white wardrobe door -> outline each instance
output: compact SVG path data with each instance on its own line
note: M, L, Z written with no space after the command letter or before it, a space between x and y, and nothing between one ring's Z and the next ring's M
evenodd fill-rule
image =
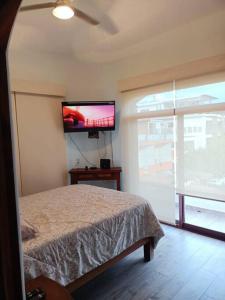
M67 174L66 149L62 123L61 108L61 99L47 96L22 94L16 94L16 107L18 132L21 182L21 191L22 195L27 195L47 190L65 185L67 182Z

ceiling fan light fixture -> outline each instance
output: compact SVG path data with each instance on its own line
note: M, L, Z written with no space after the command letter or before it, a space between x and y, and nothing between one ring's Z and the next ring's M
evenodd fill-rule
M58 5L53 9L52 14L57 18L62 20L66 20L72 18L74 15L74 11L69 5L63 4L59 4L61 5Z

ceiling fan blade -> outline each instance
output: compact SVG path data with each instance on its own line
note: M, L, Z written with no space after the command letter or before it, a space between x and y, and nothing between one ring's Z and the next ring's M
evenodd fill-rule
M102 14L100 25L103 30L113 35L118 33L119 31L118 27L115 23L110 17L105 14L103 16Z
M54 2L51 2L47 3L40 4L25 6L20 8L20 11L24 11L37 10L42 9L55 7L56 5L56 3Z
M119 28L118 27L114 21L105 11L101 6L97 5L96 1L84 0L76 0L78 1L77 5L83 10L81 11L85 11L89 12L87 13L96 17L99 22L100 23L99 28L108 33L113 35L118 33L119 32ZM112 5L114 1L110 1L110 5Z
M99 21L98 21L95 19L91 17L85 13L78 9L74 8L74 12L77 17L80 18L85 21L92 25L99 25Z

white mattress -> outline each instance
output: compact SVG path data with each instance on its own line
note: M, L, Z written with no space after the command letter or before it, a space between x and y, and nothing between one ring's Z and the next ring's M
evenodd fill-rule
M149 203L140 197L126 193L87 185L72 185L41 193L20 198L21 213L26 220L34 225L40 231L36 238L23 242L24 255L25 275L26 279L34 278L42 274L64 285L71 283L72 281L119 254L137 241L147 237L153 237L156 245L158 241L163 235L162 230L153 212Z

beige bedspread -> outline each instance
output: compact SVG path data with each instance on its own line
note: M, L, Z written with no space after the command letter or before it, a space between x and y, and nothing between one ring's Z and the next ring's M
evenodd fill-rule
M26 279L34 278L41 274L45 275L55 280L64 285L68 284L77 278L114 257L137 241L146 237L154 237L155 245L163 235L161 228L148 202L142 198L127 193L86 185L72 185L41 193L20 198L20 202L21 212L24 218L35 226L39 231L38 236L34 239L23 242L24 254L25 275Z

